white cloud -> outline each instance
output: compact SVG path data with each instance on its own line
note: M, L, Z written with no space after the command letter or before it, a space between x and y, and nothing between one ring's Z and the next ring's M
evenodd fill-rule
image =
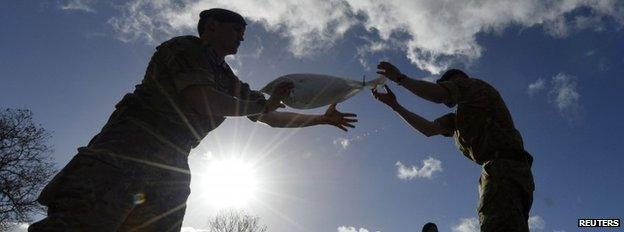
M427 178L431 179L434 172L440 172L444 169L442 169L441 161L431 157L422 161L423 165L421 168L413 165L409 167L406 166L399 161L398 160L395 164L397 168L397 177L403 180L409 180L414 179L419 177L422 178Z
M59 7L63 10L72 10L83 11L93 13L96 11L92 8L93 0L67 0L64 5L63 5Z
M303 56L318 53L333 46L338 40L342 39L347 31L355 26L361 26L370 32L366 36L372 38L373 43L365 44L359 53L382 51L390 46L403 50L408 58L421 69L435 74L439 73L455 62L472 62L481 56L483 49L477 42L476 38L479 33L501 32L512 25L524 28L543 25L548 34L559 37L568 36L572 31L570 27L579 29L600 27L603 18L613 18L621 25L624 21L624 2L617 0L535 0L527 1L505 0L450 0L428 1L391 0L385 1L363 0L325 0L317 1L277 0L259 1L243 0L239 1L219 0L184 0L180 1L162 0L134 0L122 8L121 16L113 17L109 22L120 34L120 39L127 41L143 38L153 43L176 34L194 31L200 10L216 7L227 8L239 12L250 20L261 24L269 31L279 34L290 39L289 50L296 56ZM581 8L589 9L588 14L574 17L572 12Z
M425 77L421 78L421 80L429 82L435 83L438 78L439 80L439 76L427 76L429 77Z
M459 224L454 226L452 229L455 232L476 232L480 231L480 227L479 222L477 218L473 217L474 218L463 218L461 219ZM545 221L541 218L542 217L537 215L535 216L530 216L528 222L530 231L540 231L544 229L545 227Z
M209 232L209 230L200 229L196 229L192 227L182 227L181 230L181 232Z
M540 78L529 85L527 91L529 96L533 97L542 92L543 90L548 89L548 99L557 109L562 117L568 120L572 124L578 121L582 118L584 110L581 101L581 95L578 89L578 83L576 77L563 73L559 73L553 77L548 84L544 79Z
M239 74L239 69L241 68L242 64L242 60L237 56L230 56L232 55L224 57L226 62L227 62L234 74L238 76Z
M460 223L452 228L452 231L457 232L479 232L480 230L479 222L477 218L472 217L474 218L461 218Z
M9 222L8 224L7 222L8 227L7 230L8 228L7 232L26 232L29 226L29 224L27 223L21 223Z
M364 44L357 48L357 54L358 60L363 67L367 70L376 69L376 66L375 66L371 67L367 58L367 56L373 53L377 53L383 51L392 49L397 45L395 44L392 45L386 41L376 40L366 37L361 37L365 42ZM376 61L375 64L376 65Z
M532 231L543 230L545 227L545 221L541 218L542 217L537 215L535 216L530 216L528 222L530 231Z
M357 229L356 227L348 226L341 226L337 228L337 231L340 232L369 232L369 230L365 228L361 228ZM377 231L375 232L379 232L381 231Z
M194 32L200 10L218 7L230 9L239 12L249 20L260 23L269 31L280 34L290 39L289 50L296 56L303 56L311 54L316 50L330 48L337 39L342 37L344 33L356 23L355 18L350 15L349 5L345 1L337 0L327 0L322 3L314 1L283 0L261 1L198 0L174 1L160 0L156 1L140 0L134 0L125 6L121 16L113 18L109 21L120 34L123 41L127 41L142 38L154 43L162 39L163 34L169 36L184 32Z
M559 111L562 116L566 118L571 122L577 121L581 117L582 109L582 105L580 101L581 96L578 90L576 78L573 76L568 75L564 73L560 73L553 77L551 82L552 88L549 93L551 100L555 105Z
M534 96L538 93L545 89L545 80L541 78L540 78L534 82L530 84L529 83L528 90L527 89L529 96L533 97Z
M361 141L374 134L378 134L381 130L385 129L382 127L379 128L373 129L373 130L357 134L354 135L347 138L348 137L340 137L336 138L333 140L333 144L336 145L340 146L344 151L348 148L355 142Z
M351 140L346 138L336 138L333 142L334 145L339 145L342 149L346 150L350 145L351 144Z

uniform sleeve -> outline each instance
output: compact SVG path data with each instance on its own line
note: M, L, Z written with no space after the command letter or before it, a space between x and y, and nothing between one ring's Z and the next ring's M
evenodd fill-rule
M252 101L266 101L264 94L258 91L252 90L248 84L242 81L232 73L232 77L236 80L234 86L233 90L231 94L235 97L243 100Z
M172 76L174 85L176 92L180 93L185 89L191 86L195 86L200 85L216 87L215 73L200 62L203 61L197 51L178 51L168 60L167 64Z
M434 120L434 123L441 127L445 129L448 133L443 133L442 135L446 137L452 137L456 128L455 125L455 113L451 113L444 115Z
M215 82L213 73L209 70L201 68L197 68L195 69L191 69L175 74L174 80L174 84L177 92L180 93L188 87L193 86L201 85L206 86L216 87L216 82Z
M487 105L487 94L491 93L488 88L488 85L481 81L471 78L458 78L453 80L441 82L439 84L448 91L451 97L455 103L460 104L465 104L477 107L479 107Z
M258 102L260 104L265 105L267 101L265 97L261 92L253 90L250 89L248 84L241 82L242 83L241 92L241 98L245 100L254 101ZM259 115L251 115L253 116L248 116L248 117L251 121L255 122L259 119Z

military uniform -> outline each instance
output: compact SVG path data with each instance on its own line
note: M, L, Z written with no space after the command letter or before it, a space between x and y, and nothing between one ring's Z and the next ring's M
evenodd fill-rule
M448 90L452 98L457 104L456 113L447 114L435 120L442 125L447 125L453 133L446 136L453 136L458 147L466 157L482 166L482 171L479 182L479 191L480 201L477 209L481 226L481 231L529 231L527 222L533 198L534 184L531 170L532 156L525 151L520 133L516 130L509 112L499 93L491 86L485 82L475 78L458 78L438 83Z
M79 148L78 153L43 190L38 201L48 207L48 217L30 226L29 231L179 231L184 215L186 199L190 193L190 174L187 161L188 154L209 132L217 127L226 119L222 116L204 116L196 112L184 101L181 92L187 87L197 85L210 86L221 92L245 100L257 101L259 105L267 102L260 92L250 90L249 85L239 80L225 62L217 58L210 45L193 36L180 36L165 42L159 46L152 57L143 80L132 93L128 94L116 105L116 109L100 133L95 136L86 147Z

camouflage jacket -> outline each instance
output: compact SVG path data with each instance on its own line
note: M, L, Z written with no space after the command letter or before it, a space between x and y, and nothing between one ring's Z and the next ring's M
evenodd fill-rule
M460 78L449 81L442 82L439 84L448 90L452 98L457 104L457 108L456 112L445 115L435 121L450 121L451 128L455 142L458 147L466 157L481 165L487 161L494 159L498 152L508 154L525 153L524 150L522 137L515 127L510 114L503 100L498 92L491 86L487 83L481 80L473 78Z
M217 90L242 100L265 101L264 96L259 92L251 90L248 84L240 81L230 68L225 61L218 59L209 44L194 36L180 36L169 40L158 46L150 61L142 83L136 86L135 91L126 95L116 106L117 110L121 112L118 118L122 119L131 118L145 124L152 133L177 146L189 151L199 143L209 132L217 127L226 119L222 116L203 116L196 112L184 101L181 92L187 87L197 85L211 86Z

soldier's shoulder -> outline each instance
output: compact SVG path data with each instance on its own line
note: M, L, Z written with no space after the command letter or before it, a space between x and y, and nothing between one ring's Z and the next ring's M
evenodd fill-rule
M201 41L199 37L191 35L187 35L183 36L180 36L172 38L164 42L157 47L157 50L162 50L164 49L174 51L184 51L186 50L199 48L201 45Z
M492 85L485 81L481 79L471 77L470 79L469 77L469 83L474 87L481 88L485 88L495 90L495 89Z

